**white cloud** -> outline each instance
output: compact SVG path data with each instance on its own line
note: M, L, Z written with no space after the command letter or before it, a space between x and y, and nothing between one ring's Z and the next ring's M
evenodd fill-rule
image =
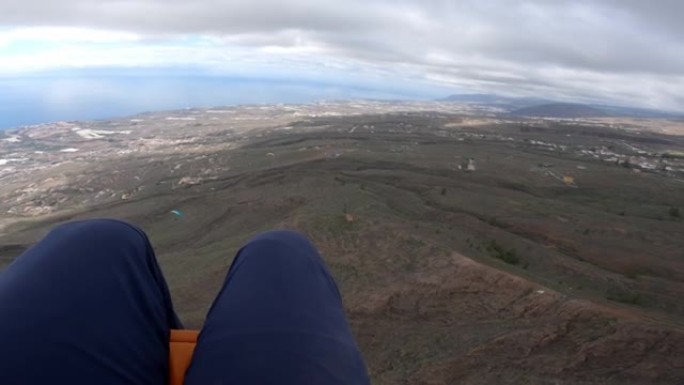
M88 1L84 0L24 0L8 9L0 4L0 24L9 28L0 31L0 73L53 68L112 66L135 67L174 66L200 66L216 71L236 73L308 73L322 76L363 72L395 82L399 79L419 79L481 91L568 98L612 100L684 110L682 91L684 87L684 23L679 22L684 3L676 0L594 0L520 1L498 0L350 0L346 1L320 0L195 0Z
M109 43L132 42L141 40L140 35L134 33L122 31L111 31L88 28L74 27L16 27L11 29L0 30L0 47L7 46L11 44L20 44L28 42L39 42L61 44L88 43Z

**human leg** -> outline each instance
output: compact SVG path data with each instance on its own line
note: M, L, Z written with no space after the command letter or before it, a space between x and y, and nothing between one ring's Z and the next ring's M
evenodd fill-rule
M186 376L186 385L198 385L219 383L248 385L255 384L315 384L320 385L369 384L364 361L357 347L347 322L338 289L316 249L306 238L295 232L273 231L256 237L240 250L230 269L225 282L207 317L205 325L201 332L191 365Z
M146 235L136 227L116 220L90 220L70 223L57 227L42 240L23 254L0 274L0 383L29 385L53 383L84 384L154 384L165 385L168 377L168 329L181 327L172 307L169 292Z

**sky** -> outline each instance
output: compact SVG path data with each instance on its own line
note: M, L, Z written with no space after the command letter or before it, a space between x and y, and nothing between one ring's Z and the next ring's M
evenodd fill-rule
M577 102L595 102L684 111L684 3L679 0L345 0L24 0L0 4L0 127L59 117L97 117L153 109L244 103L305 102L318 99L371 98L406 99L432 99L455 93L494 93L511 96L530 96Z

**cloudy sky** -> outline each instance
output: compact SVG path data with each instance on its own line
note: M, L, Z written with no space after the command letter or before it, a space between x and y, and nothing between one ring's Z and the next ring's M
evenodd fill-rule
M46 73L83 73L96 70L196 74L280 82L358 87L390 96L431 97L450 93L493 92L508 95L536 96L578 101L600 101L684 111L684 2L675 0L346 0L23 0L0 4L0 79L30 78Z

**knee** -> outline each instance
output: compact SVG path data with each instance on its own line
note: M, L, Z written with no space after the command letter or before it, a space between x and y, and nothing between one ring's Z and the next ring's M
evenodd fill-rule
M62 236L75 236L84 237L84 241L89 237L93 237L99 240L110 239L117 241L133 237L139 237L144 234L139 228L129 223L115 219L103 218L101 219L91 219L68 222L55 227L50 234L56 234Z
M283 249L315 249L312 243L307 236L299 232L291 230L272 230L260 234L256 236L249 241L248 245L259 244L268 244Z
M105 254L100 251L110 250L112 251L125 249L144 250L148 248L149 242L146 235L142 230L135 226L126 222L114 219L93 219L66 223L59 226L52 230L46 238L55 244L59 244L68 249L89 250L98 255Z
M285 255L291 258L298 256L314 256L318 258L318 253L312 242L303 234L297 231L285 230L274 230L265 232L258 235L250 240L245 247L247 249L258 249L262 251L256 254L263 255Z
M288 245L292 246L297 245L311 245L310 240L303 234L299 232L291 230L271 230L259 234L252 239L249 243L258 242L263 242L265 241L279 243L284 245Z

